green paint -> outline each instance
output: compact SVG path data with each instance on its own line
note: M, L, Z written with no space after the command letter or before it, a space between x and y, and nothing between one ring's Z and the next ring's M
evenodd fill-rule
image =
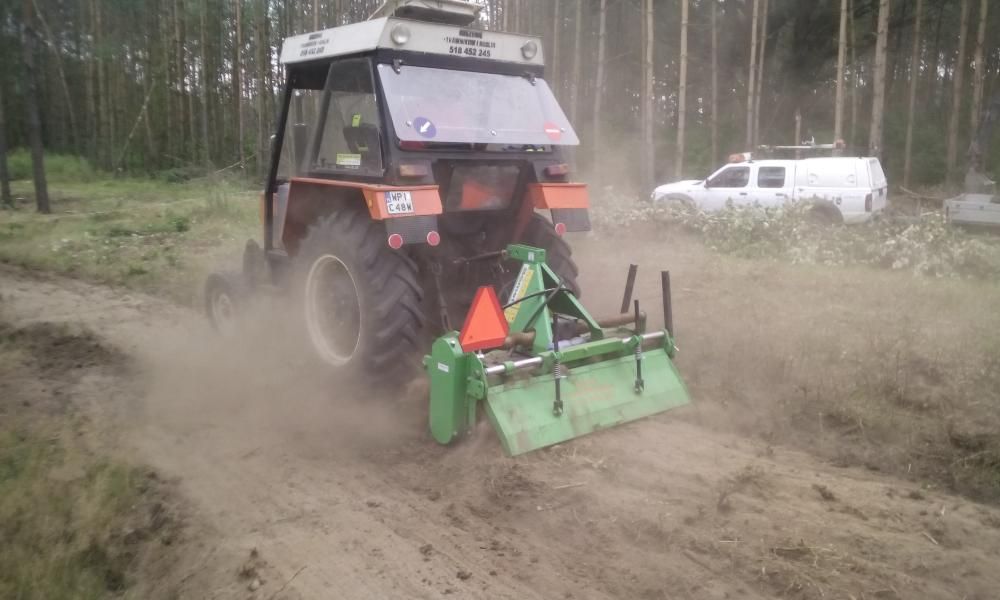
M625 356L569 370L567 377L561 381L561 394L564 408L562 416L554 417L552 409L554 383L551 373L489 388L486 411L498 434L505 451L512 456L556 444L597 431L689 404L688 392L676 369L662 348L643 353L644 392L638 394L634 391L635 361L634 356Z

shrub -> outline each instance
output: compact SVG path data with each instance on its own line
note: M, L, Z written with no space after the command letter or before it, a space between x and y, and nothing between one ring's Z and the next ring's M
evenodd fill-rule
M707 213L676 203L666 204L631 201L612 204L605 199L594 204L594 221L609 226L628 226L640 223L653 223L669 228L680 228L700 235L707 246L719 252L750 258L778 258L797 263L831 265L860 264L936 277L947 276L987 278L1000 276L1000 238L968 233L947 223L942 213L932 213L906 220L885 218L859 225L833 226L818 224L812 217L808 203L789 204L783 207L731 206L719 212Z
M95 172L92 166L82 157L73 155L49 153L47 152L44 157L45 167L47 178L52 181L92 181L95 177ZM7 159L11 180L32 179L32 165L30 153L27 149L19 148L8 154Z

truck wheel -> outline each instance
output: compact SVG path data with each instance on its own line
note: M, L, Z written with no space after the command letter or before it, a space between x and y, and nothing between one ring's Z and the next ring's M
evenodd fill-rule
M807 217L810 222L819 227L831 227L835 225L843 224L843 216L839 209L832 204L817 202L808 210Z
M404 373L415 364L419 349L419 332L423 325L421 306L422 291L418 282L416 264L405 255L387 247L384 225L371 220L366 212L349 209L337 211L318 220L310 229L300 248L297 265L304 302L305 323L310 341L319 358L327 364L349 373L363 373L389 377Z
M526 227L521 240L525 244L546 250L546 258L548 266L561 278L563 282L578 298L581 294L581 290L577 280L579 270L572 257L572 250L567 241L556 233L554 228L550 221L543 216L536 213Z

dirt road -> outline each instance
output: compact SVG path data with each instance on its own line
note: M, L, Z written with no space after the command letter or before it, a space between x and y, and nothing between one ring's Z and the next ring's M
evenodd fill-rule
M74 401L116 427L118 449L176 479L184 502L193 515L182 544L185 560L171 583L186 598L589 598L995 598L1000 585L1000 510L860 469L838 468L806 454L723 433L706 425L699 406L662 415L514 460L505 458L489 429L456 448L437 448L424 433L423 392L417 383L403 399L352 388L315 369L282 338L281 327L258 327L232 343L211 336L199 315L149 297L5 269L0 271L0 316L17 326L35 322L78 322L133 358L138 376L122 385L132 395L91 388ZM263 584L253 592L237 574L253 548L259 554L251 566Z

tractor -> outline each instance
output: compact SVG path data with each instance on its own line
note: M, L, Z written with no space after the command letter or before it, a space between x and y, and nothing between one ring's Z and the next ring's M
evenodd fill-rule
M668 331L651 337L642 332L644 314L612 319L612 328L632 319L633 331L614 338L581 308L577 269L564 234L590 230L587 187L572 180L565 149L580 142L545 79L542 41L534 36L478 29L481 6L460 0L389 0L366 21L287 38L280 55L285 77L261 207L264 243L247 242L241 273L211 275L206 283L205 304L211 323L219 330L227 330L249 294L262 288L283 290L301 306L303 330L317 358L343 374L383 382L412 376L428 346L436 350L422 360L431 380L432 430L443 443L472 428L477 404L497 380L555 377L567 417L594 413L572 404L572 360L559 360L574 339L580 366L607 358L632 360L653 343L674 404L688 398L670 360L675 347ZM603 427L662 410L649 405L620 420L612 414L529 442L504 444L512 455ZM490 356L501 352L540 361L488 373ZM459 324L466 335L474 313L486 319L486 338L460 344ZM579 354L579 348L602 340L611 347ZM630 383L629 402L644 393Z

